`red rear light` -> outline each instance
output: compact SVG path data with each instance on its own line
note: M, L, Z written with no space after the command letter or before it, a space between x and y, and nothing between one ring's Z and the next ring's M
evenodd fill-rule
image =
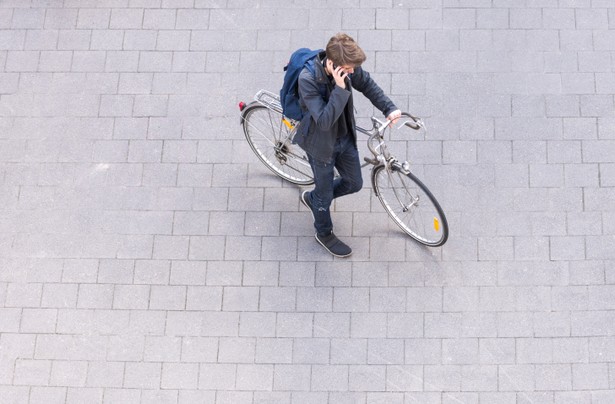
M239 102L238 106L239 106L240 111L243 111L244 107L245 109L246 104L242 101L243 102Z

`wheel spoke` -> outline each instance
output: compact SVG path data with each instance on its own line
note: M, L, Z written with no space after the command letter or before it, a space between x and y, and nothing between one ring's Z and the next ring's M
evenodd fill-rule
M290 130L282 121L282 115L261 105L252 105L244 113L243 125L246 138L252 149L263 163L276 174L284 179L297 184L305 185L313 183L312 172L306 154L298 147L290 142Z

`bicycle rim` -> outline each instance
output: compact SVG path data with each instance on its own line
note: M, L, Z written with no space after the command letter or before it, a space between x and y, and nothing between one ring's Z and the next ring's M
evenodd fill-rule
M247 107L243 114L243 127L246 138L252 149L263 163L278 176L292 183L303 185L308 185L313 183L312 171L306 154L300 147L291 143L289 138L290 130L282 120L282 115L259 104Z
M373 175L374 188L380 201L390 217L404 232L417 241L425 245L433 247L444 245L448 237L448 224L444 214L438 202L428 189L411 173L406 174L398 165L392 165L391 170L384 166L375 167Z

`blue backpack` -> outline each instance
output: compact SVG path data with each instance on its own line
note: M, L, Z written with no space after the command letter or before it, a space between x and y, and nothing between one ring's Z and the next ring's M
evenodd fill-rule
M280 92L280 100L282 107L284 116L299 121L303 118L303 113L299 105L298 82L299 76L304 67L307 67L310 72L314 75L314 64L309 62L313 60L323 49L311 50L307 48L301 48L292 53L289 63L284 68L285 74L282 88Z

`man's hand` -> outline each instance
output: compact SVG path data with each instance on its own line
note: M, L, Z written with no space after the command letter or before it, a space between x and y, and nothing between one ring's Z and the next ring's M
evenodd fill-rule
M327 59L327 64L328 68L332 75L337 86L341 87L341 88L345 89L346 87L345 79L348 75L341 66L337 66L334 70L334 63L329 59Z
M392 121L393 124L395 124L401 116L401 112L400 110L396 110L392 112L391 112L387 118L387 120Z

